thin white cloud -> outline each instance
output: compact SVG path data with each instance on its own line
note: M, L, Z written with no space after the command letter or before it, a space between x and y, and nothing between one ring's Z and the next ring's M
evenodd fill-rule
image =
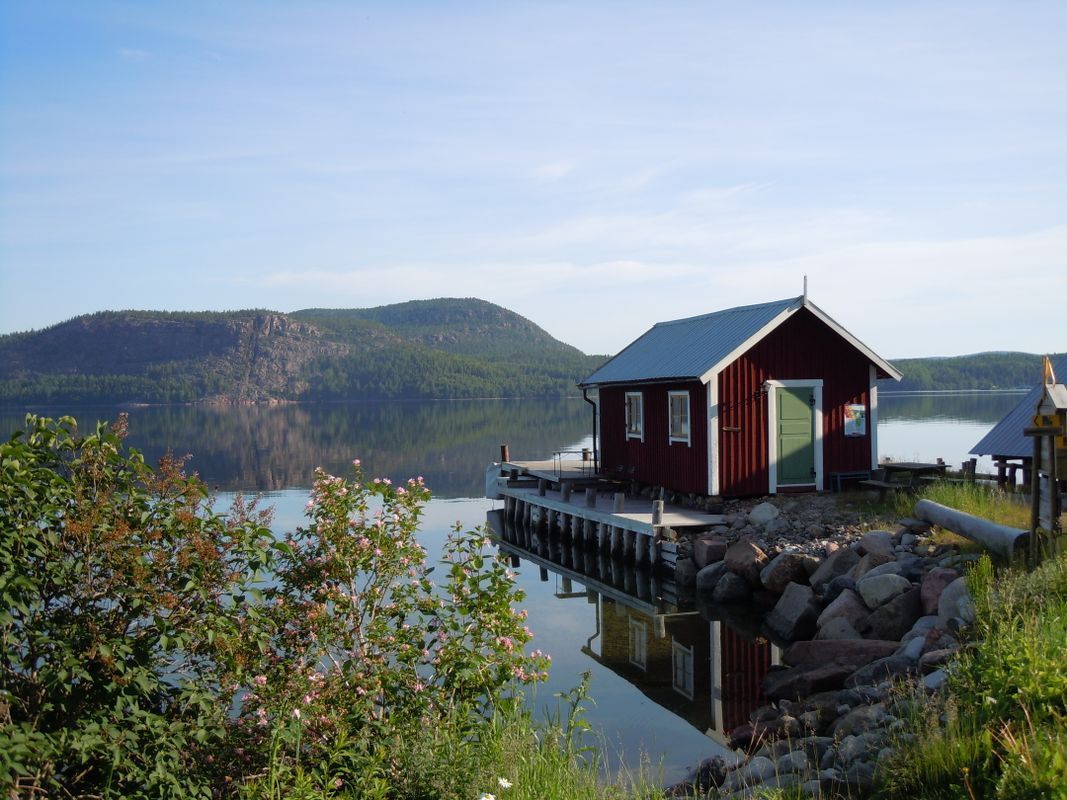
M151 56L148 51L137 48L123 47L118 49L117 53L122 60L130 62L142 62L147 60Z
M575 165L573 161L567 160L561 160L538 165L533 169L531 174L536 183L545 183L557 181L567 177L574 171Z

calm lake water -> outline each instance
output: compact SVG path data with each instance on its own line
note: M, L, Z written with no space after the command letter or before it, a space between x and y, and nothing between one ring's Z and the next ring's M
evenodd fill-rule
M499 457L499 445L507 441L514 459L550 459L555 452L590 446L591 409L581 399L554 401L470 401L257 407L162 407L130 409L129 445L140 449L151 463L167 451L191 455L187 465L218 491L223 505L237 492L261 494L275 509L274 528L282 533L304 524L303 512L315 467L340 474L358 456L366 474L402 481L421 474L434 493L425 516L422 539L432 554L456 522L468 529L484 524L495 503L483 498L485 465ZM777 657L776 649L756 635L752 620L719 621L716 609L698 608L650 578L579 553L555 554L551 565L509 534L513 541L502 546L514 557L537 647L553 655L551 678L532 701L537 709L555 710L555 694L576 687L583 671L592 673L588 716L614 764L634 767L645 757L662 766L664 782L678 780L701 759L718 750L722 732L741 722L755 702L758 673ZM1019 394L979 393L926 395L881 395L878 435L881 454L897 460L933 460L940 457L956 467L967 458L969 449L1021 399ZM70 413L87 430L97 419L113 419L119 408L30 409L53 416ZM0 411L0 434L6 435L21 426L26 409ZM979 460L979 471L989 471L993 464Z

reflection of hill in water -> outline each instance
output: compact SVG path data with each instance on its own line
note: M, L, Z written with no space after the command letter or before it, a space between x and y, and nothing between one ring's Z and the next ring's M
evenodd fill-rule
M197 471L206 482L223 490L264 491L310 486L316 466L337 474L347 474L352 459L360 457L366 474L401 480L422 474L437 498L483 497L485 464L499 457L499 445L507 441L515 458L547 459L559 448L580 442L591 430L590 406L579 399L558 400L501 400L352 404L296 404L276 406L178 406L131 408L129 445L142 451L151 464L169 449L178 454L193 454L187 468ZM97 419L113 419L120 410L113 408L42 410L50 416L75 415L83 432L91 430ZM1 412L0 429L4 436L23 425L23 412Z
M957 393L901 394L878 393L878 417L880 422L949 420L954 421L982 423L996 423L1015 407L1025 394L1017 392L977 392L973 393Z

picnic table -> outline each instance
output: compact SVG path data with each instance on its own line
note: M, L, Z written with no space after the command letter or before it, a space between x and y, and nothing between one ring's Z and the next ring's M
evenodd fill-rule
M859 481L859 485L871 489L877 489L880 499L884 500L887 493L903 490L913 491L922 479L930 476L943 475L947 467L946 463L906 462L884 462L872 475L871 479Z
M885 470L886 480L906 483L913 487L917 486L922 478L929 476L943 476L948 466L943 462L934 463L920 462L885 462L879 466ZM908 477L906 482L904 476Z

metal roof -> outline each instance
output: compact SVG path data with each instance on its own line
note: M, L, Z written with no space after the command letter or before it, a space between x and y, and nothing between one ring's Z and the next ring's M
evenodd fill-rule
M733 360L801 308L806 308L860 350L888 376L900 380L900 372L875 354L808 300L806 295L767 303L732 308L699 316L659 323L644 334L582 381L581 386L683 379L707 379L710 373Z
M1045 389L1044 383L1039 383L999 422L969 451L971 455L1003 456L1009 458L1031 458L1033 454L1033 439L1024 435L1023 430L1031 425L1040 398ZM1067 375L1067 355L1053 362L1053 371L1061 376Z

